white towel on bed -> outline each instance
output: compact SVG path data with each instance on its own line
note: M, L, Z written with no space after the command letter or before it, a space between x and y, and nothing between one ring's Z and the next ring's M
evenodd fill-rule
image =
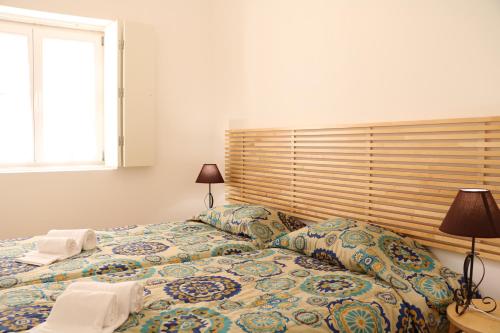
M94 282L91 281L87 282L74 282L67 287L66 291L99 291L116 293L120 311L120 313L128 315L132 313L141 311L143 307L144 297L144 287L137 282L131 281L115 283Z
M66 237L75 239L80 249L87 250L91 250L95 248L97 244L97 239L95 231L91 229L69 229L67 230L50 230L47 234L47 236L54 237Z
M101 291L83 291L75 290L73 291L66 291L58 297L50 314L45 322L29 331L32 333L111 333L122 324L129 317L119 313L119 307L117 293Z
M37 250L26 253L25 255L17 260L26 263L36 265L48 265L58 260L62 260L78 254L81 250L77 243L74 239L65 237L49 237L45 236L38 240L37 245Z

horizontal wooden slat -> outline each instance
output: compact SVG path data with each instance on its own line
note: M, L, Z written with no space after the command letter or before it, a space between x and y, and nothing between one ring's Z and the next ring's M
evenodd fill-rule
M463 253L468 250L470 240L441 233L438 229L459 187L485 187L490 189L496 197L500 195L500 117L449 119L409 122L345 125L322 128L276 129L247 129L226 131L226 196L229 201L268 205L285 211L294 216L315 222L337 216L369 221L414 238L423 244ZM477 247L484 257L500 260L500 239L479 239Z

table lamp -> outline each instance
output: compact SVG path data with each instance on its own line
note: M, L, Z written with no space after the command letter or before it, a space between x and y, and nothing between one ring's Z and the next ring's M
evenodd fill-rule
M456 312L460 315L464 314L471 303L473 295L477 294L478 288L484 277L484 263L475 251L475 242L476 238L500 238L500 211L490 191L485 189L460 189L439 229L441 231L448 234L472 238L471 250L466 256L463 267L464 281L463 285L458 289L454 291L454 299L456 303ZM483 274L478 284L474 284L473 279L474 259L477 259L483 266ZM484 297L481 301L485 304L491 304L492 309L485 312L493 312L496 308L496 302L490 297Z
M209 191L208 196L209 208L213 208L214 201L213 196L211 192L211 184L218 183L224 183L224 180L216 164L204 164L196 180L196 183L209 183Z

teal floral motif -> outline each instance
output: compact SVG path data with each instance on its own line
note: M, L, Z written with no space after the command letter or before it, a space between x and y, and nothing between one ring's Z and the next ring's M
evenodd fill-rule
M249 230L254 236L254 238L264 241L264 242L272 240L273 232L268 226L259 222L254 222L256 223L251 223L249 226Z
M161 299L153 302L147 306L147 309L158 311L162 311L167 310L172 306L172 302L169 302L171 301Z
M453 298L453 293L446 282L442 277L438 276L434 276L423 274L416 274L409 279L409 280L413 287L413 289L425 297L426 301L429 306L434 308L443 313L446 311L446 307L452 302Z
M315 225L309 226L307 232L307 236L315 238L324 238L326 234L327 234L333 231L340 231L348 229L356 225L354 221L339 218L335 220L329 220L325 222Z
M170 229L171 232L181 234L179 235L184 235L197 234L203 232L208 232L213 231L213 228L207 225L199 223L192 223L186 222L186 224L177 226ZM156 227L158 228L151 227L147 229L154 231L157 231L162 228ZM170 224L166 224L167 226Z
M200 253L210 251L212 247L212 245L205 243L200 243L198 244L192 244L184 246L180 246L180 249L188 253L192 253L196 252Z
M434 268L434 261L429 255L418 253L416 249L413 249L400 239L392 236L381 236L379 240L379 245L388 258L390 258L395 265L402 269L415 272L430 271Z
M323 320L323 315L317 311L313 310L300 309L292 313L292 319L299 325L306 325L315 328L321 327Z
M291 279L287 278L266 278L261 280L257 281L255 288L262 291L266 292L275 291L279 291L288 290L294 287L295 287L295 281Z
M305 249L306 245L306 241L304 237L300 235L294 239L294 240L293 244L297 250L302 251Z
M35 269L38 266L17 262L15 260L9 259L1 259L0 262L0 277L18 274L21 273L28 272Z
M202 276L198 277L194 277L179 279L166 284L164 288L165 293L175 299L183 301L187 303L194 303L219 300L229 298L237 294L241 291L241 285L237 282L225 277L217 276Z
M86 259L71 259L69 260L65 260L58 262L52 264L48 266L51 270L56 271L62 271L67 272L80 269L84 267L89 263Z
M323 271L335 271L341 269L341 267L339 267L340 263L339 262L337 266L334 266L330 263L333 258L327 261L318 260L318 259L312 257L306 256L297 256L295 259L295 263L298 265L307 269L313 269ZM320 256L320 258L324 258L324 256Z
M204 332L208 333L210 332L225 333L229 331L232 322L225 316L215 311L205 307L199 308L181 308L159 313L161 314L148 320L141 328L140 333L153 333L166 332L171 333Z
M144 314L142 313L131 313L128 318L119 328L114 331L117 332L124 332L132 328L139 326L141 320L144 316Z
M284 333L287 329L287 323L289 320L288 318L284 317L278 312L274 311L275 312L255 312L242 314L236 322L237 325L243 330L248 333Z
M162 243L156 242L130 242L132 243L127 243L116 247L112 250L114 254L121 255L147 255L165 251L170 247Z
M248 244L234 244L229 243L217 246L212 249L211 254L212 256L216 256L231 255L244 253L248 251L251 251L255 250L255 247Z
M183 278L185 277L194 275L198 270L196 267L187 265L179 264L173 264L171 265L167 265L165 266L160 270L157 272L162 276L167 276L179 278Z
M328 304L328 298L324 297L313 296L311 297L310 297L305 301L309 304L313 306L324 306Z
M10 288L18 284L19 282L17 278L13 277L8 277L0 277L0 289L9 288Z
M384 312L382 307L377 302L370 302L372 303L358 301L351 298L336 300L328 305L330 315L326 318L326 322L331 331L337 333L359 333L363 332L370 333L390 333L390 323Z
M245 252L243 252L233 256L231 257L245 260L252 259L259 259L263 258L268 257L274 254L276 252L272 249L264 249L260 250L256 250Z
M240 302L236 302L229 300L224 300L219 303L217 307L220 311L235 311L243 307L243 304Z
M29 251L28 249L24 249L20 247L11 247L4 249L0 248L0 260L2 260L20 257L24 255L25 253Z
M137 261L125 259L110 259L108 260L100 261L85 268L82 272L82 276L85 277L112 273L116 273L125 271L138 269L142 267L141 262Z
M369 231L376 233L381 234L385 233L387 230L381 227L370 223L366 223L366 227L365 228Z
M0 297L0 304L12 307L24 305L28 305L36 300L45 299L45 294L41 290L35 289L19 289L17 290L11 290L1 294Z
M0 314L0 333L18 332L28 330L44 322L50 313L52 307L45 305L35 305L33 306L29 305L27 306L20 306L4 310Z
M342 246L348 248L355 248L361 245L372 246L376 244L373 241L373 236L366 232L362 230L346 230L340 234L340 238L342 242Z
M282 266L276 263L265 261L248 261L246 262L233 264L231 268L227 271L235 275L243 276L268 277L278 275L282 273Z
M301 277L303 278L311 275L310 271L306 270L299 269L295 270L292 270L290 273L291 276L297 277Z
M114 282L134 281L143 280L151 277L157 271L153 268L146 269L135 269L112 272L105 274L99 274L92 277L94 281L115 283Z
M265 219L271 214L270 211L260 206L253 206L247 205L249 206L244 206L238 207L234 210L233 217L233 222L237 222L236 223L240 222L245 219L258 220L263 220Z
M395 295L391 292L380 292L376 295L378 299L379 299L386 303L393 305L397 304L397 300L398 301Z
M349 275L324 275L322 276L314 276L307 278L301 286L301 289L306 292L314 295L332 297L342 297L342 298L361 295L371 290L372 286L368 280Z
M289 309L297 306L297 302L299 301L299 298L294 296L287 292L275 292L273 293L269 293L258 296L251 304L252 307L258 307L263 310L273 310L271 309L282 310Z
M328 270L340 270L346 269L345 268L341 261L337 258L336 253L332 251L327 249L317 248L311 253L311 257L319 261L330 264L330 266L336 266L333 269L332 267ZM328 269L323 268L322 270L326 270Z

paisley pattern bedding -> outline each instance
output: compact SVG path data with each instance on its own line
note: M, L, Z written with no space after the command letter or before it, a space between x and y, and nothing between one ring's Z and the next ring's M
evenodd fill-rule
M203 223L192 221L137 226L122 227L97 232L98 238L98 245L96 249L89 251L84 251L78 255L47 266L39 267L18 262L15 259L36 248L36 237L25 239L14 239L0 242L0 289L35 283L61 281L83 277L97 275L103 276L107 273L124 274L133 274L137 269L144 268L147 273L149 267L171 263L176 263L255 250L257 247L247 238L230 234Z
M409 331L432 332L446 330L447 323L444 315L431 308L417 306L420 295L411 289L403 292L380 278L352 271L285 249L265 249L228 256L208 258L185 263L153 266L149 268L138 268L133 275L114 274L92 276L84 279L98 281L111 279L115 281L138 280L145 286L145 310L133 315L116 331L131 333L187 332L245 332L268 333L317 331L322 332L405 332ZM16 332L25 330L45 320L55 300L72 280L29 285L0 291L0 332Z
M304 223L275 209L264 207L259 205L237 204L229 204L209 209L199 214L198 219L215 227L233 234L240 235L244 235L253 239L256 244L263 245L273 241L277 238L290 232L305 227Z

